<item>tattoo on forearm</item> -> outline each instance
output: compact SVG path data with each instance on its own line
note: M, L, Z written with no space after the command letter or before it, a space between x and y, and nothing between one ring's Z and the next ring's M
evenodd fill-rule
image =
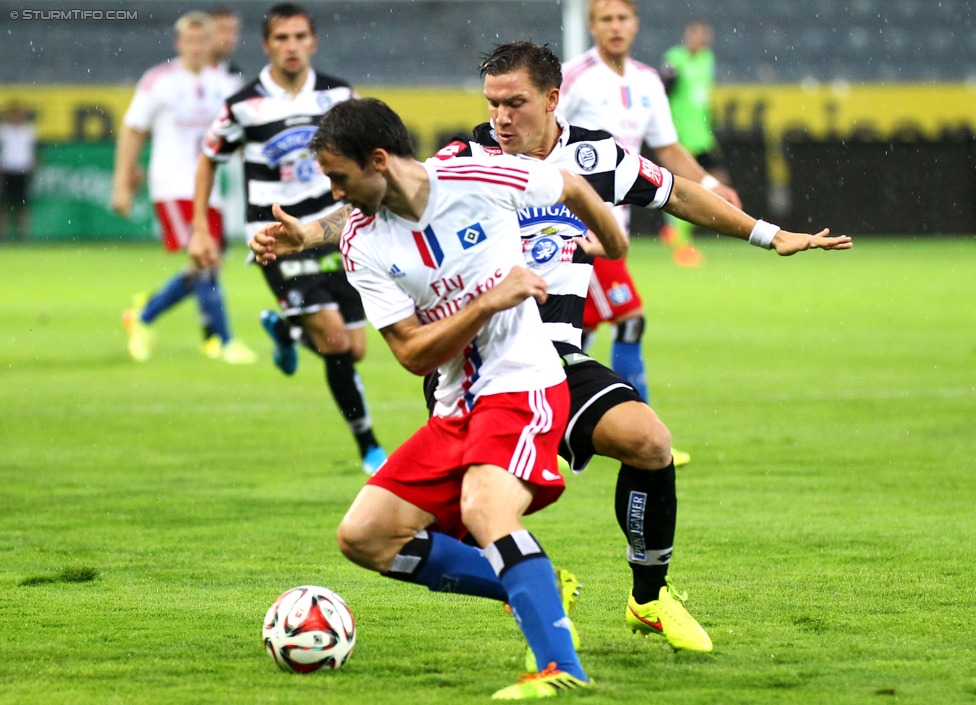
M353 208L348 204L329 214L318 221L323 230L322 244L338 244L345 224Z

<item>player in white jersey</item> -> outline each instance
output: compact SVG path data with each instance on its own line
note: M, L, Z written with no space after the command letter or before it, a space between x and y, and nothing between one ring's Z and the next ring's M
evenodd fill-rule
M545 281L524 267L518 232L517 210L565 201L599 237L614 257L626 252L626 235L584 179L546 165L504 159L416 162L408 133L397 115L380 101L358 99L337 105L325 115L311 144L324 171L332 180L334 194L354 207L340 242L349 279L361 291L368 316L402 365L419 376L438 369L437 404L429 422L398 448L359 494L339 527L338 540L344 555L363 567L435 590L459 592L508 602L528 642L549 668L494 695L499 699L538 697L589 684L579 662L549 558L521 523L521 516L553 502L565 485L557 469L556 453L568 406L565 376L548 340L532 297L545 298ZM458 540L470 532L483 551ZM286 219L290 227L302 230L295 218ZM273 245L262 261L275 260Z
M737 207L742 206L736 193L705 172L689 153L679 144L663 84L654 69L629 57L639 26L635 0L589 0L589 27L595 43L594 48L564 65L560 102L560 111L572 125L609 131L626 149L639 154L644 141L654 150L655 161L678 175L696 182L717 193ZM645 326L643 303L625 263L596 260L583 326L591 332L604 322L614 325L614 336L611 349L611 367L635 387L645 400L649 399L642 343ZM694 265L701 259L698 251L691 248L678 254L679 263ZM629 224L629 214L625 206L616 210L626 228ZM679 465L688 461L687 454L675 452Z
M191 12L181 17L175 25L177 57L146 71L140 81L118 137L113 184L112 206L122 216L130 215L134 193L142 178L138 163L144 142L151 133L152 140L148 180L149 196L154 205L166 249L173 252L185 249L190 239L194 189L192 177L208 126L219 113L224 99L237 87L226 74L210 66L212 21L205 13ZM145 361L150 357L155 338L149 326L160 315L192 294L196 296L204 327L204 351L209 357L221 358L231 363L251 363L256 359L254 353L232 337L216 266L191 266L166 282L151 297L136 295L133 306L124 313L130 355L137 361ZM205 216L214 232L219 247L223 247L223 224L216 197L205 204Z
M595 453L621 461L615 496L615 514L628 542L627 556L633 575L633 586L625 613L627 625L636 632L664 635L675 649L711 651L711 639L676 598L667 573L675 538L677 500L669 431L634 388L614 372L586 356L580 348L584 304L594 259L573 246L585 226L563 209L538 209L519 212L526 264L545 278L549 288L547 301L540 305L542 317L563 360L570 388L571 410L561 449L575 471L582 471ZM762 224L708 191L623 148L607 132L572 126L558 115L562 78L558 58L546 47L518 42L497 47L481 64L491 121L474 129L474 141L455 142L441 152L454 155L503 152L560 166L584 176L606 202L661 209L697 223L707 223L719 233L753 241L787 255L812 247L849 248L850 239L791 233ZM774 231L775 239L761 242L752 233Z
M201 265L216 262L219 254L205 218L207 197L212 193L217 165L241 150L247 198L246 229L248 236L274 219L270 206L279 202L304 221L316 221L337 208L329 179L323 175L308 145L319 119L334 105L355 96L352 88L343 80L316 72L310 64L317 47L314 21L306 9L290 2L271 6L264 21L262 46L270 61L258 77L228 99L220 115L213 123L198 161L193 239L189 252ZM365 472L372 474L387 457L374 434L362 382L354 366L366 351L365 316L360 297L345 277L338 248L332 244L287 257L261 270L282 312L263 311L262 325L274 343L273 361L286 375L294 374L298 361L296 343L298 339L323 360L327 385L356 441Z

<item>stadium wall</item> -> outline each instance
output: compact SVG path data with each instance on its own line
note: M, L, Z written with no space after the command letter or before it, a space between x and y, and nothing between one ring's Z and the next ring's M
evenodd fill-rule
M796 190L812 179L861 174L870 181L874 167L844 162L866 154L823 149L824 158L840 159L811 173L793 175L784 142L830 143L863 142L945 142L948 137L976 134L976 87L969 83L883 85L838 83L801 85L721 85L715 91L716 128L733 143L728 151L742 159L762 159L764 164L748 164L762 193L760 201L745 199L748 209L787 218ZM107 210L111 177L111 144L132 95L133 86L0 85L0 106L15 99L34 114L44 155L35 183L34 195L39 199L79 198L109 219L103 223L69 222L62 216L39 220L35 226L37 238L120 237L153 237L147 222L126 226L125 221L116 222ZM452 135L486 119L485 100L478 89L364 87L359 93L383 99L402 115L417 144L421 156L427 156ZM77 151L77 143L102 146L88 158ZM938 169L928 170L927 179L938 178ZM912 202L912 193L901 193L896 196ZM946 170L958 182L958 168ZM860 202L857 207L870 210L872 204ZM883 160L875 168L885 169ZM976 231L976 222L967 231ZM960 146L961 156L968 147Z

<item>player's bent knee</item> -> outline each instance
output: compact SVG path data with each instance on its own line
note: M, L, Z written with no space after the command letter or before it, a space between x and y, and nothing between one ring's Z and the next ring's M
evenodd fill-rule
M650 470L662 468L670 464L671 458L671 434L667 427L648 406L642 403L627 403L610 410L598 423L593 436L594 447L600 455L616 459L631 466Z
M473 466L468 472L463 483L460 504L462 522L482 546L521 528L520 518L532 501L533 491L529 485L498 466Z
M342 521L337 530L337 543L342 554L350 561L364 568L382 573L388 570L399 550L406 541L398 541L386 531L373 526L371 522L358 522L347 518Z

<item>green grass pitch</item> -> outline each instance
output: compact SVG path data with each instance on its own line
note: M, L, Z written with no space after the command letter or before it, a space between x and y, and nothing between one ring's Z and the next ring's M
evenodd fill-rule
M497 603L434 593L367 573L344 560L335 546L334 528L364 480L352 439L325 388L321 364L304 351L294 379L274 369L257 314L274 303L257 271L243 266L243 247L232 248L224 276L235 331L263 355L258 365L234 367L202 357L194 305L189 302L159 321L156 356L144 366L129 361L119 314L132 294L161 282L184 262L151 245L4 246L0 331L0 703L397 703L482 703L519 674L524 650L515 625ZM571 477L561 502L526 521L556 562L575 571L584 586L574 613L593 690L560 698L590 703L744 704L787 703L976 703L976 254L972 238L861 238L851 252L801 254L786 260L736 242L702 237L703 268L677 269L657 241L637 240L629 260L646 302L648 328L645 349L653 405L672 430L675 446L692 454L692 464L679 471L679 526L671 573L715 643L714 655L674 654L663 640L639 639L624 628L623 609L629 585L623 542L611 511L616 466L599 459L581 476ZM279 671L263 651L259 630L265 610L282 590L304 583L323 584L345 596L358 620L358 647L340 672L291 677ZM424 421L420 380L400 369L374 331L361 368L378 435L390 450ZM606 360L609 331L603 331L594 354Z

